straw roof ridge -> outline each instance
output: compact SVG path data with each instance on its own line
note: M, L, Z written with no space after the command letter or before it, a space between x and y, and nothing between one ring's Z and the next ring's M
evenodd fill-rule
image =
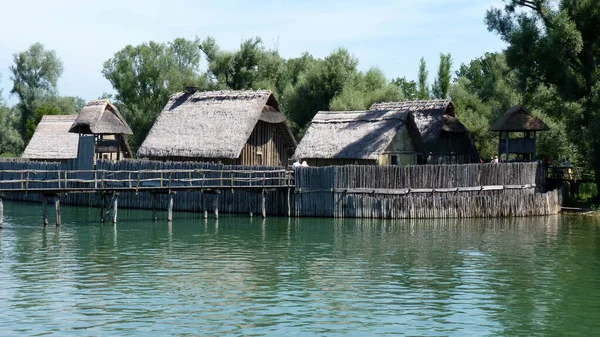
M170 157L215 158L233 159L239 157L243 148L259 120L275 124L285 123L285 117L278 111L279 105L273 94L269 91L263 90L252 91L248 90L242 91L226 90L222 91L194 92L180 92L172 95L164 108L138 151L138 157ZM295 145L295 140L287 126L287 140L291 145Z
M21 157L26 159L49 160L67 160L77 158L79 141L79 134L69 133L69 129L78 116L76 115L46 115L43 116L26 148Z
M512 107L505 113L494 123L490 126L489 131L496 131L519 132L536 131L542 131L550 129L541 119L535 116L526 108L520 105L516 105Z
M134 134L128 125L125 120L116 107L107 100L92 100L81 110L77 118L73 124L69 132L85 134L120 134L129 135Z
M401 111L409 111L414 115L414 119L421 135L422 139L426 146L431 147L437 140L442 131L457 133L468 132L468 130L456 117L456 112L453 102L449 99L436 99L434 100L423 100L377 103L372 105L370 109L381 110L386 110L395 109Z
M295 152L294 158L351 159L377 160L387 148L401 128L406 125L414 127L414 133L418 133L415 126L410 113L405 111L395 111L370 110L366 111L350 111L340 112L322 111L317 113Z

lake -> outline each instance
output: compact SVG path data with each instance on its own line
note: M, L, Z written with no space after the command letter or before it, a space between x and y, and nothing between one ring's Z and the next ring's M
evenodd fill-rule
M158 222L152 222L150 211L119 209L119 224L99 224L99 209L63 205L63 227L42 227L40 204L5 202L5 226L0 232L0 336L366 336L389 335L424 336L583 336L600 335L600 220L581 216L559 216L511 219L427 220L410 221L295 218L255 218L221 215L220 219L203 219L199 213L175 213L171 225L163 213Z

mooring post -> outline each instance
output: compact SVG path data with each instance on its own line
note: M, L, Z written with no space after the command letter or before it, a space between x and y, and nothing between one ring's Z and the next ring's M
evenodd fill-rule
M169 222L172 221L173 217L173 194L171 193L169 193L169 197L168 212L168 220Z
M112 211L112 223L115 224L117 223L118 203L118 194L114 194L113 196Z
M152 217L153 221L157 222L156 204L157 204L156 199L156 193L152 193Z
M203 207L204 219L208 219L208 215L206 199L206 195L203 191L202 194L202 199Z
M215 219L218 219L219 217L218 205L219 203L219 194L215 194L214 203L214 209Z
M291 205L290 198L291 188L288 187L287 192L287 216L290 217L291 215Z
M266 218L266 193L264 188L262 191L262 217L265 218Z
M0 228L3 228L4 220L4 211L3 204L2 195L0 195Z
M45 195L42 196L43 212L43 225L46 226L48 225L48 197Z
M100 215L101 219L100 219L102 224L103 223L105 222L105 214L106 198L104 193L102 191L100 194L100 200L101 206L100 210L101 210Z
M56 226L60 226L61 224L61 217L60 200L60 196L57 194L55 197L55 201L56 219Z

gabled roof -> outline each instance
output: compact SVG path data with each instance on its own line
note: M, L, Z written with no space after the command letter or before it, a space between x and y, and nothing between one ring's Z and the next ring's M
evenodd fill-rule
M517 105L512 107L495 122L489 129L491 131L524 132L531 131L542 131L550 129L541 119L533 115L524 107L520 105Z
M311 123L309 128L297 148L294 157L299 158L345 159L357 159L376 160L387 148L400 129L406 126L418 138L418 132L412 116L409 112L394 110L390 111L378 110L352 111L339 112L323 111L316 114ZM424 152L419 137L415 144L417 151Z
M422 138L426 146L433 144L439 136L442 130L448 132L457 133L468 132L467 128L456 118L455 108L451 100L421 100L419 101L389 102L385 103L376 103L371 106L370 110L394 110L411 112L414 116L415 122L418 128Z
M41 160L67 160L77 158L78 152L79 134L69 133L71 126L76 119L78 115L44 115L37 126L35 132L27 146L21 157L23 158Z
M84 134L116 134L131 135L133 133L123 117L121 115L116 107L107 100L92 100L81 110L69 132Z
M279 111L279 105L273 94L269 91L212 91L210 92L182 92L172 95L138 151L138 157L177 157L200 158L222 158L233 159L239 157L243 148L259 120L268 123L283 125L285 141L292 147L296 145L295 139L285 121L285 117Z

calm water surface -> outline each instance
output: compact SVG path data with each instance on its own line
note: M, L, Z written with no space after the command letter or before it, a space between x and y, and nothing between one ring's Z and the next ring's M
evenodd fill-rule
M385 221L309 219L226 217L206 221L194 213L178 213L170 226L166 221L152 222L148 211L120 210L118 225L99 225L97 209L63 207L63 227L41 226L41 206L5 202L6 227L0 231L0 336L76 336L342 336L404 335L425 336L600 336L600 221L583 217L553 217L501 220L411 221Z

